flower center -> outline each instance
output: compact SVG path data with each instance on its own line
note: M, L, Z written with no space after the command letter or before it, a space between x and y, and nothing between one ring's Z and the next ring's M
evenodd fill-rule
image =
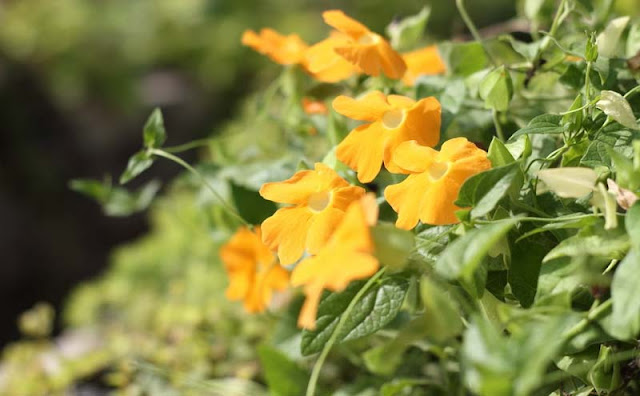
M379 40L379 39L378 35L371 33L366 33L364 34L358 38L358 43L364 45L369 45L376 44Z
M405 116L404 111L399 109L394 109L384 113L382 118L382 122L385 127L389 129L394 129L399 127L403 123Z
M428 170L430 178L434 181L436 181L440 179L448 172L449 168L449 163L447 162L442 163L440 162L433 162Z
M308 199L308 206L312 211L316 212L320 212L327 208L331 201L331 192L317 192L310 195Z

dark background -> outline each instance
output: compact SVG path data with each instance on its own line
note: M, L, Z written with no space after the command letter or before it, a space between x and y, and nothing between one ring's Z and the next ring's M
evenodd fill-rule
M372 1L356 7L355 2L326 1L322 2L252 1L122 0L0 0L0 346L19 337L15 318L38 301L48 301L58 309L73 286L100 273L108 263L109 253L114 246L142 235L148 228L144 213L124 218L105 217L96 203L68 189L69 179L121 174L129 156L140 148L142 124L154 106L162 107L169 136L168 146L211 135L231 116L243 96L263 85L278 72L278 66L240 45L241 30L269 26L286 33L296 31L309 42L321 39L328 30L321 22L320 10L339 7L380 33L392 16L416 14L425 3L418 1ZM436 37L465 34L462 24L457 18L453 1L434 1L429 31ZM506 20L515 14L514 0L471 0L468 8L480 26ZM141 181L157 178L167 182L181 170L173 164L159 161ZM194 151L182 155L189 163L197 160Z

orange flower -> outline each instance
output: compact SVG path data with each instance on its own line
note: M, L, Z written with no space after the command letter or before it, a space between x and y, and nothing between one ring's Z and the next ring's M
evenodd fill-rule
M249 312L263 312L271 299L273 290L284 290L288 286L289 276L288 272L278 264L274 255L267 246L262 243L260 227L256 227L255 233L242 226L221 249L220 255L231 282L226 291L226 296L231 300L244 300L244 307Z
M416 140L420 145L433 146L439 142L440 117L441 111L440 103L432 97L422 99L417 102L407 97L395 95L386 96L378 91L373 91L358 100L344 96L338 96L333 102L333 108L340 113L350 118L371 122L362 125L353 130L349 134L337 147L337 158L358 172L358 179L364 183L372 181L379 172L383 161L388 170L394 172L402 171L390 161L393 150L401 143L410 140Z
M298 320L298 326L308 329L314 329L315 325L318 306L323 289L338 291L344 290L351 281L368 277L374 274L379 269L379 261L373 256L374 246L368 226L374 224L377 218L377 205L373 194L368 194L350 205L344 217L327 243L315 256L303 260L295 268L292 273L292 285L303 287L306 298Z
M437 47L433 45L414 51L402 55L403 58L407 66L407 69L402 79L405 85L413 86L417 78L422 75L430 75L441 74L446 71L446 67L439 54Z
M307 45L298 35L294 34L284 36L273 30L268 28L263 28L258 35L253 31L247 30L243 33L242 40L242 44L250 47L258 52L267 56L277 63L284 65L295 64L303 62L305 52L307 49Z
M409 175L405 180L398 184L387 187L384 193L386 200L399 215L395 226L405 229L410 229L416 226L419 220L426 224L441 225L457 223L457 219L454 212L459 209L454 203L457 198L461 185L471 176L482 171L489 169L491 165L486 152L478 148L465 138L455 138L447 141L443 144L440 152L428 147L421 146L415 141L406 142L398 146L393 155L393 161Z
M306 170L298 172L288 180L264 184L260 190L260 195L264 198L272 201L294 205L280 209L273 215L265 220L262 225L264 243L273 250L277 250L278 256L282 265L289 265L296 261L304 254L305 250L310 254L315 254L325 244L335 227L343 217L346 210L350 203L360 198L366 192L363 188L351 185L343 179L332 169L321 163L315 163L315 170Z
M323 12L323 17L326 23L349 37L344 44L335 47L335 51L351 63L355 65L365 73L373 76L377 76L382 72L390 78L395 79L401 78L405 72L406 66L402 58L390 45L383 37L369 30L368 28L357 21L347 16L341 10L332 10Z
M304 65L307 71L316 79L323 82L333 83L346 79L359 72L358 68L338 54L335 50L336 47L341 47L348 45L349 37L339 32L332 32L328 38L308 48L305 54Z
M328 109L324 101L319 100L315 100L307 97L303 97L302 101L302 105L303 111L307 114L311 115L316 114L324 115L328 113Z

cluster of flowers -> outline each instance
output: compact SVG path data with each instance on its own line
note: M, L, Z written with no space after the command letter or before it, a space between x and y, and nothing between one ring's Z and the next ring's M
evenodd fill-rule
M317 309L323 289L341 292L351 281L372 276L379 268L369 227L375 225L378 215L375 195L358 186L351 185L328 166L317 162L314 169L298 171L289 180L264 184L259 192L263 198L285 205L252 231L242 227L220 251L230 279L227 295L230 299L243 300L249 312L263 311L270 301L274 290L283 290L289 286L302 287L306 298L298 320L299 326L309 329L315 328ZM366 122L350 132L337 148L336 157L355 171L361 183L372 182L383 166L390 172L408 175L403 181L384 189L384 198L398 214L396 227L409 230L420 222L435 225L458 223L455 213L459 208L454 204L461 186L467 178L491 167L486 153L464 138L453 138L443 143L439 151L433 149L440 141L441 106L433 96L416 101L408 97L372 91L357 99L339 95L332 103L333 109L346 117ZM244 33L243 42L281 64L299 64L313 77L322 81L336 82L358 73L376 76L383 72L389 79L401 79L410 85L418 75L440 73L444 67L434 46L401 56L382 37L340 11L323 12L325 22L336 29L327 39L309 47L296 35L284 36L265 28L259 34L249 31Z

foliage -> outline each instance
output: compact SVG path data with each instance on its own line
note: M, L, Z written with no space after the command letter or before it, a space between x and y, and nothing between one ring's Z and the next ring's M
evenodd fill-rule
M153 112L143 131L143 149L132 156L121 182L142 176L155 161L168 159L188 170L153 205L154 232L114 253L114 266L101 279L80 288L71 299L65 314L69 330L90 335L78 353L45 339L46 333L7 349L0 374L0 385L21 395L63 391L79 379L104 370L104 381L122 394L632 395L640 391L640 139L637 118L640 112L640 70L632 60L638 51L634 41L640 21L613 19L611 1L523 1L523 16L531 20L530 41L518 35L481 38L460 0L456 4L475 39L473 42L438 42L439 54L447 73L420 76L412 85L387 76L398 71L355 75L340 82L315 82L314 72L300 56L263 92L253 96L241 115L223 133L203 142L164 148L165 132L160 111ZM240 226L262 225L263 243L281 255L281 246L295 239L306 253L285 268L292 271L292 283L302 286L272 296L269 293L259 295L270 302L268 313L250 316L226 299L224 270L231 271L239 262L217 259L217 252ZM393 146L382 138L364 139L354 152L347 147L350 134L377 128L415 133L406 121L427 96L439 103L438 119L424 122L419 131L426 134L437 124L439 141L433 148L413 141L393 143L394 153L380 152L374 165L385 164L371 182L359 183L363 166L357 156ZM299 227L297 220L272 228L276 216L296 210L309 216L333 209L329 235L321 244L299 236L321 228ZM366 53L369 58L393 59L374 32L347 21L337 25L340 13L324 18L348 33L366 35L376 46L374 50L353 39L335 52ZM421 179L428 188L412 192L408 186L402 196L422 220L415 228L396 222L401 210L388 192ZM426 11L388 29L402 50L422 47L414 27L430 14ZM108 183L75 182L75 188L98 199L107 212L117 191ZM246 295L265 271L278 264L275 253L266 263L246 252L252 261ZM182 161L178 153L197 146L206 147L207 157L194 166ZM352 202L343 208L331 200L344 189L350 189ZM452 216L422 216L434 201ZM257 50L269 54L282 49L264 38ZM132 211L142 209L155 193L131 201ZM295 275L303 270L315 274L312 281ZM228 287L226 297L244 299L233 295L242 287ZM279 196L277 206L262 197ZM316 101L315 112L302 99ZM436 108L424 107L425 118ZM396 99L402 106L387 108Z

